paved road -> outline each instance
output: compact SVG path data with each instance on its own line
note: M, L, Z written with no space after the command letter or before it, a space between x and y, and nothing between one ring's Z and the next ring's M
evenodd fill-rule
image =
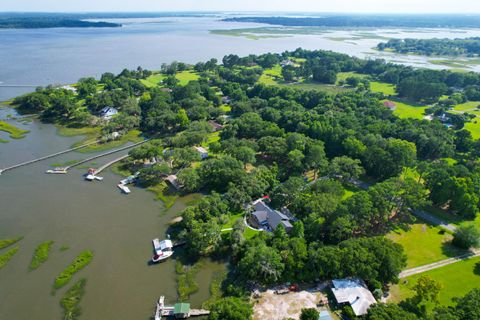
M426 265L418 267L405 270L400 273L399 278L403 278L411 276L417 274L425 272L458 262L464 260L480 256L480 250L475 250L470 253L447 259Z

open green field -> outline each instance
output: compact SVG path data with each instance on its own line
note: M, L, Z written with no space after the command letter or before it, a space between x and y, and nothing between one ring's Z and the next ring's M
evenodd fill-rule
M357 72L339 72L337 75L337 84L338 86L340 81L344 81L348 78L350 77L354 77L362 79L368 77L368 75L356 73Z
M30 131L26 130L23 130L14 126L14 125L8 123L3 121L0 121L0 131L7 132L12 139L20 139L25 137L25 135Z
M469 101L467 102L462 104L456 105L457 106L453 107L453 110L461 112L478 111L480 110L480 109L477 109L478 106L480 106L480 101Z
M321 91L334 94L350 91L351 89L340 87L333 85L328 85L315 82L311 81L306 81L304 82L288 84L280 84L280 86L295 88L303 90L312 90Z
M282 81L283 79L282 74L281 76L282 68L279 64L269 69L265 69L258 81L259 83L267 85L277 85L280 83L277 81Z
M391 232L388 236L390 239L402 245L408 258L407 264L407 268L411 268L432 263L465 253L465 251L457 248L450 244L452 236L444 231L440 228L421 222L412 225L410 230L398 230Z
M183 71L176 74L176 78L179 80L179 84L181 85L185 85L189 83L190 81L194 81L199 79L199 75L197 73L190 71Z
M381 93L386 94L384 95L391 96L396 95L396 86L392 84L381 82L374 81L370 82L370 89L372 92Z
M401 118L411 118L418 119L420 120L424 118L425 110L430 106L426 106L411 104L404 102L403 102L396 99L392 101L396 104L396 108L393 112L394 114ZM382 102L385 101L384 99Z
M78 152L85 153L104 151L116 148L121 146L129 142L136 143L142 141L141 132L138 130L131 130L126 134L122 135L119 139L114 140L104 143L99 143L90 145L84 148L79 149ZM85 139L74 144L74 147L93 141L89 138Z
M465 129L471 132L473 139L480 139L480 109L477 109L478 106L480 106L480 101L470 101L465 103L457 105L453 108L453 112L460 113L466 113L473 114L477 117L468 122L465 123Z
M142 84L149 88L155 87L159 85L161 81L165 78L165 75L158 73L159 74L154 74L145 79L141 79Z
M462 261L410 277L401 280L399 285L394 286L392 289L392 301L397 302L401 301L413 295L413 291L408 288L414 285L419 277L423 275L427 275L442 284L442 288L439 297L439 301L441 305L451 305L452 303L451 298L456 297L463 296L471 290L479 287L480 281L480 274L474 272L476 264L480 263L480 257L478 257ZM431 309L434 305L429 305ZM403 282L407 279L407 283Z

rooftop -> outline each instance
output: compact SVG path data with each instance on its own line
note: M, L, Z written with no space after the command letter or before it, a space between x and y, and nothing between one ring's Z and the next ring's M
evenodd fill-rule
M188 303L176 303L174 307L174 314L188 314L190 311L190 304Z
M352 308L354 312L357 316L365 315L371 305L376 303L376 301L372 294L368 289L363 281L359 279L351 278L353 279L332 280L333 286L332 291L338 303L348 303Z

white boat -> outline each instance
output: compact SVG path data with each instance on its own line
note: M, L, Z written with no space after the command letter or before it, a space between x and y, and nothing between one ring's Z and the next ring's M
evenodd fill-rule
M160 241L159 239L153 239L152 242L154 248L155 254L152 258L152 262L156 263L167 259L173 255L173 245L172 241L167 239L167 240Z
M126 186L122 184L118 184L117 187L121 190L126 194L127 194L131 193L130 189Z
M95 178L96 177L92 174L88 174L85 176L85 180L89 181L93 181Z
M96 179L94 180L103 181L104 178L99 176L95 176L94 178Z
M47 170L46 173L51 174L65 174L68 172L63 168L56 168L52 170Z

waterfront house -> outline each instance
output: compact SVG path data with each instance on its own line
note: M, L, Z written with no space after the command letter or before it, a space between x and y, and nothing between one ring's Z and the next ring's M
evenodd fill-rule
M206 159L207 157L208 159L208 151L204 148L200 146L195 146L194 148L200 155L202 160Z
M338 304L346 304L350 305L353 311L356 316L361 316L367 314L368 310L370 306L376 303L376 301L372 293L368 289L364 282L360 279L354 278L348 278L350 279L334 280L332 282L332 291Z
M176 190L180 190L183 186L179 181L177 176L175 175L170 175L166 177L165 180L169 182Z
M250 216L249 221L251 225L257 228L261 228L269 231L273 231L281 224L285 229L288 233L293 227L291 223L292 219L286 212L282 212L275 210L271 208L265 203L265 199L258 199L252 203L253 211Z
M104 107L100 112L100 116L105 120L109 120L114 116L118 114L118 110L116 108L110 107Z

